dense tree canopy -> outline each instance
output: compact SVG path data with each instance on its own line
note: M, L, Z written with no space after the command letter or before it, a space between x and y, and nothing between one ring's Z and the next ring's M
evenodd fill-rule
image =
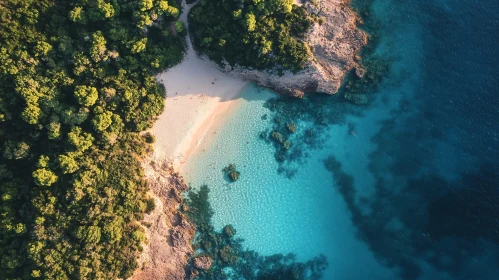
M260 69L292 70L297 71L304 68L308 59L307 47L301 38L311 26L311 18L305 8L294 5L292 0L202 0L192 9L189 15L190 29L195 47L200 51L206 54L212 59L220 63L225 59L229 64Z
M145 154L147 147L139 132L149 127L163 108L164 88L155 81L154 73L179 62L183 56L184 46L182 30L179 34L176 22L179 12L176 2L163 0L70 0L66 1L46 0L5 0L0 2L0 110L0 279L112 279L129 277L137 266L136 258L144 237L139 221L148 207L147 186L143 178L139 159Z

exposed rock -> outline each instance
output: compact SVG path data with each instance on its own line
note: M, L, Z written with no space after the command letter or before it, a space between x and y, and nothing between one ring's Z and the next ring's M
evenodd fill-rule
M363 78L366 72L366 69L360 66L359 66L355 68L355 72L356 74L359 78Z
M299 90L297 89L293 89L295 90L291 90L290 95L297 98L302 98L304 95L304 91Z
M157 162L152 161L148 164L144 162L143 167L154 198L156 207L150 214L146 214L143 222L151 226L144 228L149 243L141 245L144 250L138 261L138 263L141 269L136 270L134 274L130 279L137 280L163 279L166 280L184 280L186 276L185 268L193 252L191 241L195 233L195 228L178 210L179 206L182 201L181 192L188 188L181 176L173 171L169 164L165 161Z
M210 257L206 256L199 256L195 258L194 259L194 266L199 269L205 270L209 270L210 269L212 265L212 261Z
M190 272L190 279L194 279L200 274L199 270L196 269L191 267Z
M302 92L321 92L329 94L335 94L340 87L345 73L354 68L361 69L355 60L356 55L367 42L367 35L356 27L357 17L349 6L346 0L315 0L316 4L307 1L304 5L309 12L325 20L322 24L314 23L304 40L309 47L310 59L306 68L295 74L289 71L280 76L276 71L261 71L243 68L226 64L224 70L231 75L255 82L262 86L268 87L282 93L300 96ZM363 75L362 70L359 70L359 74Z

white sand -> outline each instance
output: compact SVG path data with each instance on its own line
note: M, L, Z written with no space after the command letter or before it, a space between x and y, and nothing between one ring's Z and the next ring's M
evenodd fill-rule
M155 152L157 158L172 160L174 167L178 170L188 158L193 148L197 146L208 129L219 120L217 116L227 109L231 102L247 82L228 76L217 69L216 65L208 60L199 58L194 51L188 36L188 49L184 61L180 64L159 75L158 80L166 86L167 95L165 109L151 130L156 137ZM184 9L180 19L187 25L187 14L192 5L187 5L183 2Z

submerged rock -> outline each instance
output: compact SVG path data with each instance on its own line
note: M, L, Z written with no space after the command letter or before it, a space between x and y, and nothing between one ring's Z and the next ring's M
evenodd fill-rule
M194 262L193 263L195 268L204 270L208 270L210 269L212 265L212 261L210 257L208 256L199 256L194 258Z
M309 60L305 69L297 73L287 71L280 73L274 69L262 71L235 66L225 65L225 70L228 74L254 82L262 86L270 88L278 92L300 97L306 92L320 92L334 95L338 90L346 73L355 67L358 71L358 75L363 76L362 69L355 60L356 55L367 42L367 35L355 26L358 20L356 15L344 0L317 0L312 3L308 1L304 5L308 12L322 20L314 23L304 39L309 51Z
M367 94L358 94L346 93L344 96L345 99L359 105L366 105L368 104L370 100Z

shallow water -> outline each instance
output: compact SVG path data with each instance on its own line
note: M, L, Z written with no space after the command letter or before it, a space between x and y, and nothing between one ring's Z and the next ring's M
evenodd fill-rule
M375 53L391 61L391 71L372 96L374 101L367 107L359 107L344 102L338 97L310 96L303 100L267 100L272 96L266 91L253 86L246 87L233 112L227 115L224 125L208 136L194 156L186 163L183 172L194 187L206 183L211 187L210 198L215 211L214 224L217 229L232 223L247 247L263 254L294 252L303 261L322 253L327 256L329 263L324 279L495 279L499 272L498 246L499 240L499 77L499 44L499 1L404 1L374 0L369 14L378 23L379 41ZM283 162L278 162L275 155L279 146L260 138L262 130L268 134L277 128L276 118L282 122L296 124L297 132L288 134L292 145ZM222 168L232 162L241 173L240 181L230 184L223 177Z

